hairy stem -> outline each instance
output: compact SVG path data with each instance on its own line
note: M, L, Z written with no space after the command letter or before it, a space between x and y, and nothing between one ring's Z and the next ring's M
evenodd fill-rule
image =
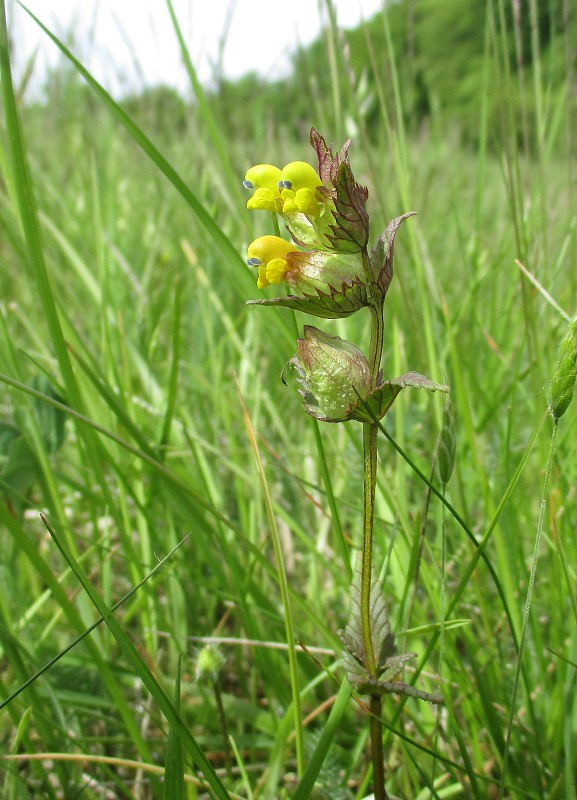
M372 640L371 627L370 600L371 589L374 511L374 506L377 466L377 439L378 429L372 424L364 423L363 428L364 462L364 503L361 590L361 623L367 671L372 676L377 678L377 669Z
M373 645L371 627L371 592L375 493L377 470L377 445L378 427L372 423L363 423L364 474L364 500L361 590L361 624L366 668L371 676L378 678L377 665ZM386 800L383 745L381 723L382 699L373 694L370 699L370 730L374 793L375 800ZM370 307L371 315L371 333L369 359L372 387L376 387L381 363L383 343L383 310L382 303Z
M382 355L384 330L383 307L382 301L370 307L371 319L371 333L369 357L369 365L371 373L372 385L373 389L377 384L377 379L379 374Z

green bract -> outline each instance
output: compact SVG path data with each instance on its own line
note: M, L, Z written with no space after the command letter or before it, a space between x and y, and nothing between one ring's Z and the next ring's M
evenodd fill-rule
M357 281L347 286L343 286L340 291L334 288L327 288L327 292L316 288L316 292L305 293L301 296L296 295L260 300L251 300L246 303L250 305L275 306L288 307L318 317L330 319L347 317L364 307L368 305L368 297L366 287L362 282Z
M369 363L360 349L337 336L331 336L312 326L304 326L304 338L297 340L297 354L289 361L289 365L296 370L306 412L321 421L337 423L352 419L371 424L384 417L403 388L409 387L448 392L448 386L437 384L416 372L410 372L391 380L384 381L372 389Z
M369 392L371 380L369 365L365 356L357 347L337 336L331 336L312 326L304 326L304 338L297 340L297 353L289 363L298 373L298 380L306 411L317 419L328 422L340 422L350 418L350 410L358 402L359 396L364 397Z

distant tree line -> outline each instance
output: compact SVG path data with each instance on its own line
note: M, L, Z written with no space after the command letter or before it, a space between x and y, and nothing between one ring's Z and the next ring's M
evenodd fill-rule
M326 131L334 127L337 104L352 128L361 124L373 138L382 131L386 116L396 125L395 78L404 126L415 134L431 123L458 134L463 143L475 145L484 129L489 143L500 140L501 123L506 116L506 130L515 132L519 142L530 154L535 142L537 103L534 78L538 67L548 135L564 135L561 130L554 134L566 102L575 106L577 61L577 9L570 0L390 0L386 15L381 12L355 29L341 31L328 28L308 47L298 47L291 57L292 67L286 78L271 80L252 72L234 81L219 76L206 92L209 105L226 138L262 141L269 131L301 136L314 124ZM143 128L163 140L180 140L194 124L194 107L170 87L157 86L124 96L122 104ZM99 115L99 105L71 65L62 65L47 76L44 104L61 110L52 123L57 126ZM36 101L28 111L36 106L38 125L47 124Z
M563 0L403 0L389 3L386 22L381 12L356 29L344 31L332 56L337 62L337 72L331 72L328 38L325 32L308 47L297 49L292 58L292 72L287 78L269 82L254 73L235 81L221 81L212 99L223 121L238 136L253 136L256 127L269 123L293 126L298 130L310 119L311 108L330 111L336 74L343 103L353 117L360 115L370 134L382 124L383 107L393 113L394 105L392 62L397 72L404 124L416 131L433 116L457 127L464 142L477 142L482 112L489 132L498 130L502 113L510 113L520 139L531 141L535 130L536 98L532 72L538 61L544 96L553 108L556 101L563 102L562 92L576 72L577 19ZM481 97L487 106L481 112Z

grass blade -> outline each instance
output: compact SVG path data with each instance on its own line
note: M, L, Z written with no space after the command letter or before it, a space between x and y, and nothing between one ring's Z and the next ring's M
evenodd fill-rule
M252 283L236 248L214 220L211 215L174 168L167 160L144 132L69 50L23 3L21 6L74 66L98 96L124 127L138 145L165 176L187 203L211 238L215 243L230 266L233 278L238 284L240 289L246 291Z
M164 796L165 800L184 800L185 785L184 776L184 763L182 746L179 734L175 728L171 725L169 731L166 754L165 767ZM180 689L181 657L179 657L176 678L175 676L174 698L173 702L176 713L180 714Z
M294 795L292 800L307 800L311 794L332 742L338 731L352 693L352 688L349 682L345 679L341 684L325 726L310 761Z
M217 800L230 800L230 796L194 738L183 723L178 712L119 623L93 587L81 566L66 547L62 539L50 525L45 517L41 517L56 546L109 628L128 662L132 667L163 713L169 724L178 734L183 745L205 777Z

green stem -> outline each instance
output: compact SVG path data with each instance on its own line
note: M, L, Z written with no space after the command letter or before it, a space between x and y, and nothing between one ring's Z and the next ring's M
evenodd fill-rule
M371 634L370 595L371 591L374 506L377 465L377 439L378 429L370 423L363 423L364 464L364 504L363 527L362 565L361 580L361 623L367 670L371 676L377 677L377 670Z
M221 729L221 733L223 740L223 749L225 766L227 777L231 782L232 778L232 769L228 729L219 681L218 677L213 680L213 688L218 715Z
M370 306L371 318L371 335L369 357L369 365L371 373L372 386L376 388L378 375L380 368L383 347L384 327L383 310L382 301L376 305Z
M279 237L280 238L282 238L279 224L277 215L275 212L271 212L271 216L273 228L275 235Z
M378 669L373 646L371 627L371 596L374 512L377 471L377 445L378 427L373 423L363 423L364 480L364 500L361 587L361 626L367 672L374 678L378 678ZM370 699L370 729L374 795L375 800L386 800L384 761L381 720L382 708L382 699L373 694ZM371 317L371 332L369 358L372 386L376 386L382 357L384 325L383 318L383 307L381 302L370 307Z
M371 635L370 600L372 569L374 510L375 493L377 472L377 443L378 427L373 423L363 423L364 480L364 500L361 590L361 623L367 670L373 677L377 677L377 670ZM382 356L384 323L382 303L370 307L371 317L371 330L369 359L372 387L376 386Z
M371 752L373 768L373 776L374 796L375 800L387 800L387 794L385 788L385 779L384 756L382 730L381 718L382 714L382 697L374 695L370 699L370 722Z

